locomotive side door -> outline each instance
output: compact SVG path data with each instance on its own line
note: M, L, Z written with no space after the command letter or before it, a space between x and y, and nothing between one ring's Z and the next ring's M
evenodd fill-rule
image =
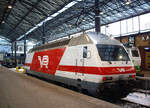
M79 49L79 53L77 54L79 54L77 59L76 60L76 70L74 71L76 71L75 75L76 73L77 85L80 86L82 85L80 84L84 81L84 77L85 65L85 60L87 57L87 52L88 54L87 47L88 46L81 46Z

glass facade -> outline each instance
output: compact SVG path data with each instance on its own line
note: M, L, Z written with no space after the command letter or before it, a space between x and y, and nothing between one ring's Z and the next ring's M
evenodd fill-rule
M111 35L115 37L123 36L131 34L136 34L134 33L142 32L140 33L150 31L150 13L149 13L147 14L146 14L138 16L124 20L120 21L104 26L101 27L101 29L102 33L107 35Z

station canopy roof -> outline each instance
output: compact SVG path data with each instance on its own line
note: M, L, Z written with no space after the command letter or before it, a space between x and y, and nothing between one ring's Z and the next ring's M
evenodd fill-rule
M1 38L3 38L12 41L23 39L25 33L27 37L27 39L35 39L39 41L41 40L43 29L43 25L42 27L39 23L43 21L44 19L45 21L45 36L46 40L51 40L66 36L68 36L72 34L93 28L94 28L95 13L95 0L0 0L0 32ZM105 25L125 19L129 18L150 12L150 0L99 0L100 17L101 21L101 25ZM12 7L7 8L10 4ZM128 1L131 3L127 4L127 2ZM49 20L45 20L47 18L49 18Z

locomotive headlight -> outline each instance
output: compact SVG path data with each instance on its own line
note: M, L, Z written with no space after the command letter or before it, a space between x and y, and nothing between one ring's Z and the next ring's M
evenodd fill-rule
M124 57L121 55L120 54L119 59L122 59Z

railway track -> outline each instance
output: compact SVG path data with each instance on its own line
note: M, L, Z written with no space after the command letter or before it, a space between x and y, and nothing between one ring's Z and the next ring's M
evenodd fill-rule
M131 93L125 98L119 100L115 100L117 101L113 103L116 104L124 108L150 108L150 90L135 89L134 89L132 93Z
M125 108L148 108L146 107L150 108L150 78L148 77L138 77L140 76L136 77L137 84L136 82L135 87L136 88L132 90L132 94L131 92L126 98L121 99L116 102L116 104L121 106Z
M147 108L149 107L145 106L131 102L121 100L121 101L116 104L117 105L118 105L124 108Z

